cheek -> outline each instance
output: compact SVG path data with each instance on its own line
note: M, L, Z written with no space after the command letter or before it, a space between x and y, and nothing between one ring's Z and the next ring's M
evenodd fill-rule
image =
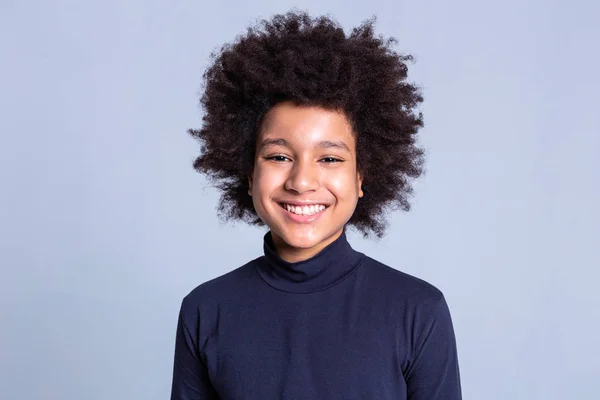
M282 185L282 172L276 169L259 165L255 168L254 173L253 190L256 195L261 197L268 196L277 188Z
M355 197L357 197L359 192L359 188L358 179L355 173L348 172L343 174L332 174L328 180L329 185L329 189L337 198L347 200L355 200Z

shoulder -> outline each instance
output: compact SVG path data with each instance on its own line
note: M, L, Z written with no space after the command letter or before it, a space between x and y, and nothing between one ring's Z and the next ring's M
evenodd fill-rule
M364 280L367 284L367 289L378 304L383 304L406 327L410 327L411 337L423 339L435 327L439 332L444 331L443 336L452 337L452 323L449 309L445 296L442 291L431 283L419 278L391 267L369 257L366 257L363 267Z
M366 255L365 258L363 268L365 274L368 280L379 288L388 295L422 303L438 303L444 296L441 290L429 282L382 263Z
M400 319L408 323L420 324L443 317L449 312L444 294L437 286L425 280L389 266L366 255L361 268L363 274L362 279L366 296L377 304L382 305Z
M254 267L255 259L231 271L203 283L192 289L182 300L181 310L183 314L187 314L192 313L199 309L211 309L236 296L243 288L248 287L248 284L251 280L256 279L256 273Z

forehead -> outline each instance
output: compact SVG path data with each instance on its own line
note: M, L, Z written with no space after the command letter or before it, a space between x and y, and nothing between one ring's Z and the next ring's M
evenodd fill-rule
M308 143L326 140L345 141L350 148L354 145L354 137L351 124L343 113L335 110L329 110L313 106L299 106L289 103L282 103L274 107L266 114L260 130L259 139L276 138L284 138L287 142Z

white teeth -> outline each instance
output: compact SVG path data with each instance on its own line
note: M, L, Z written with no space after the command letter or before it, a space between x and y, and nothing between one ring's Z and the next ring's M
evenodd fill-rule
M284 206L288 211L298 215L312 215L317 213L325 209L327 207L324 205L314 205L299 207L301 206L295 206L287 204L284 204Z

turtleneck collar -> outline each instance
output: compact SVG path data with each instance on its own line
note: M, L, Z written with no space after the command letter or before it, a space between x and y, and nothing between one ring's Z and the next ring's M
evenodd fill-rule
M291 263L284 260L277 254L270 232L265 234L263 247L265 255L257 261L257 271L264 281L274 288L287 292L298 293L307 293L320 291L332 286L341 281L353 272L360 264L365 255L352 249L346 238L345 229L339 237L320 252L307 260Z

